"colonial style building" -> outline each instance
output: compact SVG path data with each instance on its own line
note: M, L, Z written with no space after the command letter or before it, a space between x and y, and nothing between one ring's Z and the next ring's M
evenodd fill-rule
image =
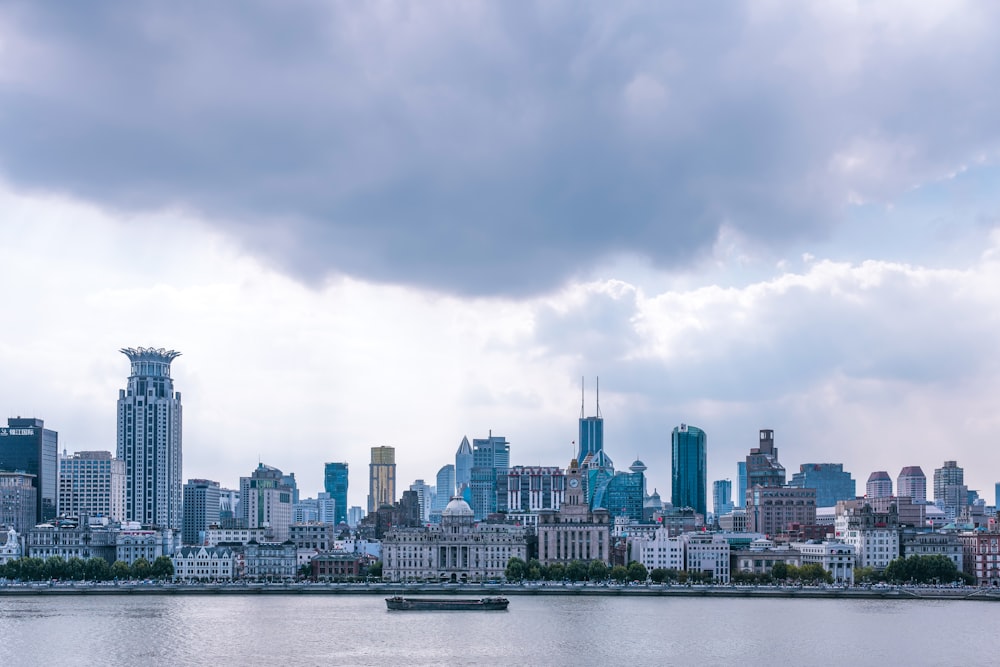
M791 547L799 552L802 565L818 563L831 575L835 583L854 585L855 548L850 545L838 542L825 541L817 542L792 543Z
M684 569L689 572L698 572L709 575L718 583L730 583L730 546L727 540L720 535L709 533L690 533L681 536L685 547L685 562Z
M172 557L174 568L174 578L180 580L215 581L228 581L234 578L237 559L237 553L230 547L219 547L189 546L178 549Z
M960 572L964 569L963 547L961 539L956 534L932 533L920 533L904 532L901 541L901 556L908 557L917 555L924 556L942 555L953 561Z
M259 543L252 541L244 545L243 552L245 570L243 574L247 579L261 581L266 580L270 581L290 579L296 577L298 567L295 544L289 541L281 543Z
M0 545L0 564L4 564L11 560L15 560L21 557L22 552L21 550L20 539L13 527L9 527L7 531L1 534L6 541Z
M787 531L790 524L811 525L816 524L816 489L754 485L747 491L747 530L772 536Z
M857 567L870 567L879 570L883 569L900 554L899 522L895 504L890 504L886 512L877 512L866 500L838 501L835 523L835 534L837 539L854 547L857 559L856 563Z
M610 513L605 509L591 509L584 496L584 472L574 458L566 472L566 489L564 502L559 511L549 510L539 511L538 536L538 559L544 565L559 563L565 564L575 560L584 561L595 560L608 563L610 559Z
M679 536L671 536L668 530L661 527L651 536L643 536L632 540L631 556L633 560L638 561L649 570L656 569L668 569L680 571L684 568L684 540Z
M519 525L503 524L475 523L472 508L463 500L455 497L443 511L440 525L391 529L385 534L382 543L383 579L394 582L414 580L457 581L476 582L503 578L508 561L513 557L527 559L527 544L525 528Z

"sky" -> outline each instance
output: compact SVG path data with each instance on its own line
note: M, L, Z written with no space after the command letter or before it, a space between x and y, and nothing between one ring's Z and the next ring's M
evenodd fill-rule
M670 500L670 431L683 422L707 431L709 480L731 479L762 428L770 428L789 476L804 463L842 462L862 492L870 472L920 465L929 478L944 460L958 460L968 484L992 504L1000 467L1000 47L995 37L1000 8L989 3L819 2L673 3L533 2L156 2L42 3L13 0L0 4L0 402L4 415L42 417L67 451L115 449L116 400L130 370L123 346L178 349L172 373L184 407L184 478L211 478L232 489L261 462L295 474L304 498L322 490L325 461L350 463L349 504L365 506L370 447L395 446L400 491L452 462L463 436L504 435L515 465L568 465L580 417L595 414L598 376L606 451L621 470L638 457L648 466L648 487Z

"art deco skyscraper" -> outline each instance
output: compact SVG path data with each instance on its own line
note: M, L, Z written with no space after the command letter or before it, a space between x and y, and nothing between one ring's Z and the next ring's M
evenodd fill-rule
M139 347L120 349L132 361L127 389L120 390L117 405L117 458L125 462L126 497L125 520L177 530L181 529L183 510L182 487L182 420L181 393L174 392L170 371L171 361L181 354L172 350Z
M393 505L396 501L396 474L395 451L391 446L371 447L371 456L369 482L368 512L372 513L385 504Z

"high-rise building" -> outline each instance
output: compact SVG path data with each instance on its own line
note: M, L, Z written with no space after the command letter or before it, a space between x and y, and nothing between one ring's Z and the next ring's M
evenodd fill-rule
M825 463L808 463L800 465L799 472L793 474L792 479L788 482L789 486L799 488L816 488L816 507L834 507L839 500L853 500L856 496L856 483L849 472L843 471L843 464Z
M138 347L119 350L130 359L131 368L127 389L120 390L117 405L117 458L125 462L126 496L125 519L143 524L181 530L183 509L182 490L182 409L180 392L175 393L170 373L171 363L181 353L171 350Z
M887 471L873 471L870 475L866 485L866 497L871 498L880 498L889 497L893 496L892 481Z
M672 478L671 501L674 508L690 507L703 516L707 515L707 438L705 432L697 427L682 424L672 430Z
M500 511L506 511L506 495L499 499L497 479L499 475L506 475L510 467L510 443L502 436L492 436L492 431L486 439L472 439L473 461L471 486L472 504L475 520L483 520L487 515Z
M756 532L771 536L788 531L791 524L812 525L816 524L816 490L811 488L773 487L764 487L755 485L750 488L747 509L747 531Z
M294 488L287 483L288 477L277 468L260 463L250 476L240 478L240 504L246 529L267 528L268 539L278 542L283 542L289 538L289 528L293 520Z
M65 454L60 458L59 495L59 513L64 516L76 516L107 517L116 522L123 521L126 500L125 469L124 461L112 458L111 451L79 451L71 455Z
M210 526L218 524L220 519L220 484L215 481L203 479L191 479L184 485L183 492L184 505L182 535L182 540L184 545L195 545L202 544L204 534Z
M15 417L8 419L8 426L4 428L0 427L0 471L18 472L30 475L36 497L35 511L36 515L35 521L39 523L50 520L56 516L58 500L58 432L44 428L44 421L40 419Z
M34 475L20 472L0 472L0 525L12 529L17 533L24 533L35 526L37 522L37 490L34 485ZM4 560L0 558L0 564Z
M369 468L369 483L368 512L372 513L383 505L393 505L396 501L396 474L395 451L392 446L379 446L371 448L371 460Z
M230 489L220 488L220 525L227 528L246 527L242 522L242 511L239 506L240 490L236 489Z
M325 492L329 494L335 503L334 507L335 523L347 523L347 504L349 476L348 462L333 462L325 464L325 475L324 484Z
M455 486L456 492L471 485L471 474L473 463L473 454L471 445L467 437L464 436L455 456Z
M591 502L591 509L603 508L608 510L612 518L623 517L636 522L642 521L645 497L645 472L647 468L642 461L636 460L632 465L629 472L620 471L616 472L608 479L606 484L601 484L596 490Z
M907 466L902 469L897 478L897 486L896 493L898 497L910 497L914 503L922 504L927 502L927 479L920 466Z
M746 462L745 459L742 461L737 461L737 471L738 487L737 496L734 503L736 507L745 507L747 502L746 498L747 484L747 473Z
M968 489L964 483L964 469L957 466L957 461L945 461L943 467L935 469L934 476L934 501L945 513L947 519L952 520L959 516L964 508L968 506Z
M423 479L417 479L410 485L409 490L414 491L417 495L417 499L419 508L420 520L423 523L429 522L431 506L433 499L432 487L426 483Z
M447 464L440 468L436 476L436 492L432 507L432 512L436 513L444 510L456 492L456 481L455 466L452 464Z
M507 495L507 506L510 513L534 514L543 509L559 509L565 490L565 481L563 469L553 466L513 466L502 479Z
M595 416L585 417L585 399L583 383L581 383L581 410L579 422L579 434L577 460L582 464L587 458L597 459L604 452L603 423L599 402L599 382L598 380L596 406Z
M747 488L750 489L754 486L771 487L780 487L785 485L786 479L785 468L778 462L778 451L774 444L774 431L770 429L761 429L759 433L759 446L751 449L749 454L746 458Z
M728 514L733 511L734 507L732 497L732 482L728 479L723 480L717 480L713 482L713 511L716 517L722 516Z

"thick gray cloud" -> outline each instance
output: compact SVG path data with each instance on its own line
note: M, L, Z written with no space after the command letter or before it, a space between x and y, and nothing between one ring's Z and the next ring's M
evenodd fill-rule
M176 207L197 211L255 252L303 280L317 281L333 272L470 294L522 294L550 288L612 253L641 253L659 267L680 266L710 249L723 223L764 244L824 236L850 201L888 201L900 193L973 164L994 163L1000 143L996 81L1000 79L1000 51L988 27L998 23L992 5L941 8L737 5L726 8L671 5L478 3L175 3L131 2L92 4L8 3L0 11L0 174L19 187L63 192L127 211Z

